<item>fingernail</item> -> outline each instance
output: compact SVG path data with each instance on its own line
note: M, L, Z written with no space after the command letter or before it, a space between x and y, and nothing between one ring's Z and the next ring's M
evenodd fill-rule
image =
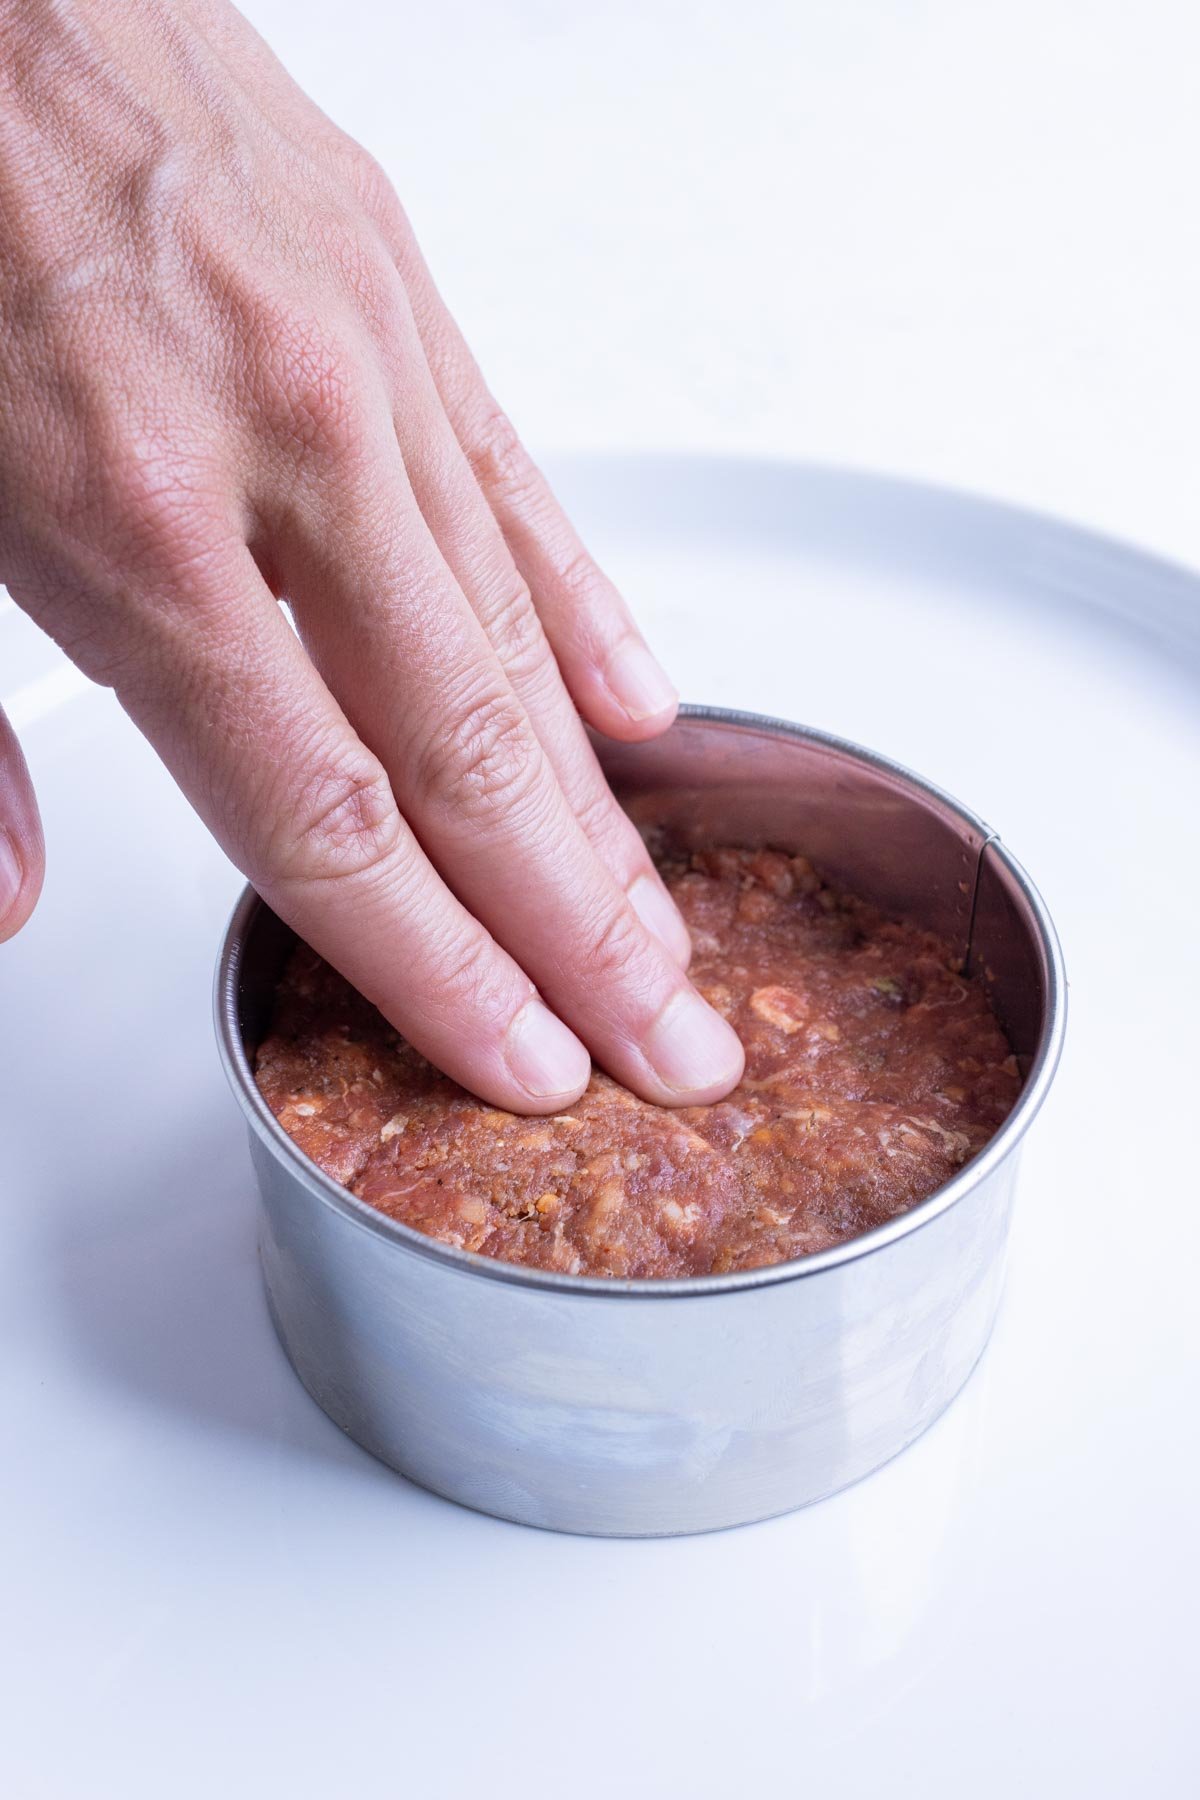
M539 1098L578 1093L590 1076L590 1059L587 1051L570 1030L538 999L529 1001L513 1018L507 1031L505 1055L510 1072L526 1091Z
M678 704L678 693L647 647L639 639L629 638L619 645L610 658L607 668L607 682L622 706L632 719L639 722L659 715Z
M740 1077L744 1061L742 1047L732 1028L692 989L683 989L673 997L645 1036L642 1048L662 1082L678 1093L702 1095L709 1091L714 1099L726 1093Z
M21 863L7 831L0 829L0 921L6 917L16 902L22 886L23 874Z
M691 942L686 926L668 892L659 881L648 873L637 877L628 890L629 901L645 926L679 965L686 968L691 956Z

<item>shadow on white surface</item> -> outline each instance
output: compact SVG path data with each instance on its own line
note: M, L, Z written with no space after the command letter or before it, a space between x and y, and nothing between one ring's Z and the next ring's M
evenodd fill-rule
M176 1427L238 1434L300 1463L315 1457L360 1465L366 1477L376 1469L309 1401L286 1363L269 1321L253 1236L253 1198L244 1143L223 1106L206 1119L189 1120L186 1138L147 1144L133 1174L93 1184L91 1203L104 1220L103 1233L80 1232L78 1214L60 1187L50 1183L43 1197L47 1229L42 1248L60 1304L72 1358L88 1371L89 1383L102 1382L119 1390L119 1405L135 1404L175 1415ZM73 1187L79 1174L67 1169L65 1178Z

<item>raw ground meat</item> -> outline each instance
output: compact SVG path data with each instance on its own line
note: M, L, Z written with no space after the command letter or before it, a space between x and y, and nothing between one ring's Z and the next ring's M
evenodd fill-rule
M298 945L280 983L271 1028L257 1055L257 1083L280 1124L311 1159L365 1202L445 1243L543 1269L627 1278L701 1275L797 1258L861 1233L904 1211L942 1185L992 1137L1018 1098L1020 1071L980 984L961 975L942 940L828 888L804 858L770 850L716 849L658 860L693 937L692 980L737 1030L746 1048L746 1077L727 1099L713 1106L668 1110L643 1102L599 1071L569 1113L528 1119L490 1108L437 1072L309 948Z

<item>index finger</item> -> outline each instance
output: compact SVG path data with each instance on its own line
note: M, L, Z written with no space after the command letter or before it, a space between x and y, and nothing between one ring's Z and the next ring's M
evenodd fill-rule
M149 608L158 641L118 686L119 697L224 848L280 917L357 988L433 1064L496 1106L525 1114L559 1110L579 1096L590 1077L590 1059L582 1044L542 1001L528 975L445 886L401 815L381 763L358 738L292 632L243 545L179 576L190 607L186 632L156 623L162 609Z

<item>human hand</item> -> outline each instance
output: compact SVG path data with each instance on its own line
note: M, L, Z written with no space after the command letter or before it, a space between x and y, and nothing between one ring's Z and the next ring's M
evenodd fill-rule
M305 98L242 17L222 2L0 0L0 580L92 679L112 686L211 830L273 908L347 977L433 1062L494 1104L529 1113L568 1105L588 1080L589 1054L640 1095L669 1105L713 1100L741 1076L738 1038L687 982L688 936L634 829L611 797L578 717L615 738L641 740L669 725L677 701L615 590L590 559L492 398L430 280L403 212L381 170ZM0 729L0 938L15 931L33 908L42 867L36 810L15 742Z

